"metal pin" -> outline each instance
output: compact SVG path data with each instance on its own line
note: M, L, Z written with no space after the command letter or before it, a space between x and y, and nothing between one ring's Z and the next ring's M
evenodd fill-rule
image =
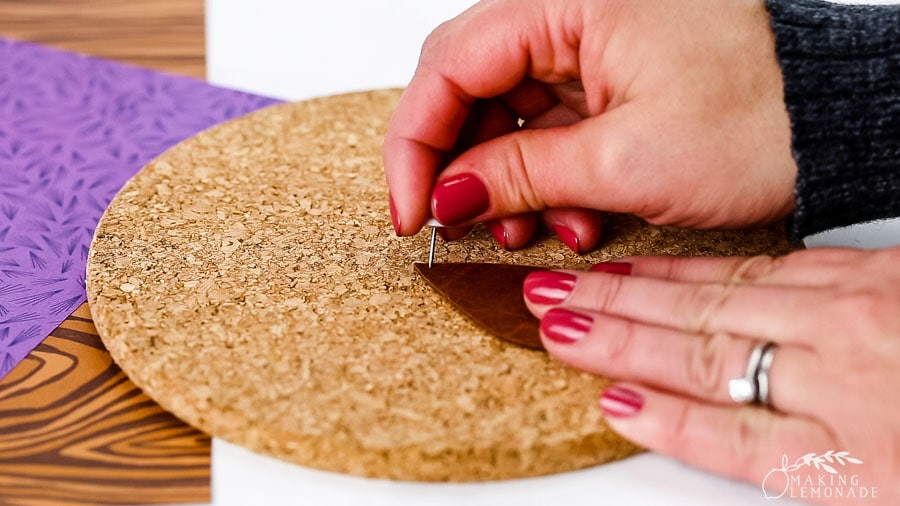
M431 268L433 264L436 244L437 230L438 227L443 227L443 225L439 222L436 219L432 218L425 224L432 227L432 231L430 243L430 247L428 259L428 268Z
M432 267L434 259L437 231L437 227L432 227L432 232L431 237L429 254L428 259L428 266L429 270Z

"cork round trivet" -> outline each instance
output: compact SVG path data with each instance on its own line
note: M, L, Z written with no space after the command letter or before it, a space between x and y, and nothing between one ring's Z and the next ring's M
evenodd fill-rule
M433 481L493 480L561 472L625 457L639 450L608 429L595 403L606 380L570 369L544 353L498 342L457 312L414 273L413 263L426 258L427 236L399 239L392 232L379 146L400 92L393 90L344 95L272 107L210 129L169 150L142 170L116 197L98 226L88 262L87 291L95 324L112 356L135 382L164 407L200 429L256 451L312 467L364 476ZM688 233L679 229L649 227L632 218L610 218L603 247L591 255L578 258L555 238L542 238L526 251L504 253L482 229L463 241L439 246L438 261L514 263L583 269L594 262L640 253L754 254L788 252L782 231Z

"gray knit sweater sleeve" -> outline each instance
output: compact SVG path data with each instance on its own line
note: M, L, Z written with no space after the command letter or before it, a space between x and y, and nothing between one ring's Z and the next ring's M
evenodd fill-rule
M776 38L776 52L784 75L786 103L792 126L793 152L799 170L795 191L796 209L791 221L791 235L797 238L831 228L900 215L900 5L841 5L815 0L766 0Z

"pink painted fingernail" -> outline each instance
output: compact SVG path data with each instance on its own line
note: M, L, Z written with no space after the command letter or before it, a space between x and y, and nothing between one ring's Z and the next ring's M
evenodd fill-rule
M552 228L561 241L578 254L583 253L580 249L580 241L577 235L570 229L562 225L554 225Z
M600 406L605 415L614 418L628 418L637 415L642 409L644 401L642 396L638 393L624 387L612 386L605 389L599 401Z
M401 224L400 220L393 197L389 194L390 211L393 227L397 236L401 236Z
M507 245L509 236L508 233L503 226L501 222L497 221L493 221L486 224L487 228L503 249L508 249Z
M631 275L633 267L631 263L619 262L603 262L605 263L600 263L593 266L589 269L592 272L601 272L624 275Z
M545 336L555 342L563 344L570 344L580 340L587 335L591 328L594 321L592 317L562 308L554 308L547 312L541 321L540 327Z
M553 271L540 271L529 274L526 278L523 285L525 296L530 302L537 304L557 304L563 302L573 290L577 279L574 275L566 273Z
M486 187L483 182L473 175L469 174L461 174L449 178L439 183L435 188L432 195L432 207L434 218L444 225L457 225L473 219L489 209L489 195Z

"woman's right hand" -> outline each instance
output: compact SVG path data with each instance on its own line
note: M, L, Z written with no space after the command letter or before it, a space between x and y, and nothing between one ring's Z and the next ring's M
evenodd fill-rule
M796 167L791 151L791 132L768 14L761 0L486 0L438 28L424 44L419 66L393 117L384 143L384 160L392 201L392 214L398 235L414 235L431 216L457 228L484 221L511 250L529 242L538 211L552 228L572 234L567 243L584 253L599 241L598 211L633 213L653 223L700 227L737 227L779 219L792 212ZM449 154L465 135L477 140L444 167Z

